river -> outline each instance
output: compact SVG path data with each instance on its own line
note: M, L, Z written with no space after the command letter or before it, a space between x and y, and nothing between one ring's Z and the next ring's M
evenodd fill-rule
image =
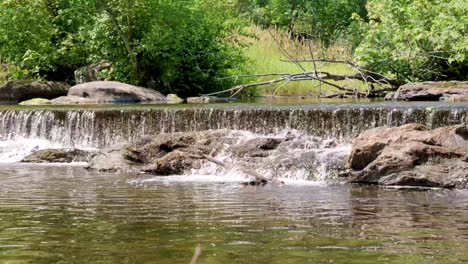
M434 127L455 123L466 124L468 119L467 105L407 104L379 104L362 105L210 106L187 108L149 106L81 109L69 108L25 108L5 107L0 110L0 155L3 159L0 165L0 263L189 263L195 248L200 245L201 253L198 263L468 263L468 192L460 190L384 188L343 184L326 177L327 181L315 179L285 177L284 185L268 184L262 187L242 186L243 176L227 172L219 175L207 173L164 177L89 172L81 164L53 165L23 164L16 162L23 156L36 149L51 147L72 147L103 148L114 143L151 133L213 129L245 130L258 135L274 135L288 129L313 137L334 138L339 146L349 144L354 136L365 129L381 125L398 125L409 122L419 122Z

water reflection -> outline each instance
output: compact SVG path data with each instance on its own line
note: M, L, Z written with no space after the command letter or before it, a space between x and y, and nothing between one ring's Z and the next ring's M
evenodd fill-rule
M78 167L52 167L48 166L0 165L0 263L188 263L195 245L201 243L203 251L200 263L427 263L462 263L468 261L467 247L468 243L468 193L462 191L428 190L423 191L370 188L351 186L267 186L263 188L241 187L236 182L195 182L145 181L146 177L89 173Z

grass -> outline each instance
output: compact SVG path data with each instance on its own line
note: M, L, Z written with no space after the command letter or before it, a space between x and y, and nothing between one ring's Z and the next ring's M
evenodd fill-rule
M287 34L274 29L266 30L253 26L250 29L255 38L245 39L250 44L246 51L246 57L250 59L249 71L244 74L286 73L299 73L304 71L298 65L288 62L283 62L280 60L297 59L308 59L312 58L311 53L315 59L327 59L348 60L352 60L352 51L346 44L338 43L330 47L325 47L319 43L314 42L310 40L300 41L290 39ZM338 93L337 89L331 86L324 84L320 85L319 81L302 81L298 82L291 82L285 85L278 90L277 95L284 96L312 96L317 97ZM326 63L316 63L317 68L322 71L325 71L336 74L352 74L356 71L344 64ZM277 88L283 84L281 83L265 86L255 88L259 94L266 95L272 95ZM361 90L366 89L366 85L358 81L334 82L330 82ZM250 79L246 81L252 82L265 81L274 79L274 77L263 77L256 79ZM308 71L312 71L314 66L313 63L301 63L301 66Z

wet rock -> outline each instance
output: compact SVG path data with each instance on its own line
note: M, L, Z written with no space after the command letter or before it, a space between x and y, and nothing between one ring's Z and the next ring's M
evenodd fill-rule
M53 104L61 105L76 104L93 104L97 103L93 100L92 99L75 96L62 96L51 100L52 105Z
M163 134L152 136L147 136L136 142L129 144L114 147L105 153L94 158L90 163L89 170L121 172L139 172L150 173L160 175L181 174L190 170L199 168L204 155L214 155L222 147L223 143L230 141L232 139L226 138L227 131L203 131L201 132L194 132Z
M461 186L468 178L468 128L464 126L454 126L444 127L432 130L422 125L416 124L409 124L399 127L385 127L373 129L364 132L355 139L347 164L350 169L351 182L359 183L389 185L405 185L452 188Z
M167 103L170 104L178 104L183 102L184 100L179 97L175 94L169 94L165 97L167 97Z
M187 99L187 103L193 104L197 104L210 103L210 98L208 97L204 97L205 96L201 97L188 97Z
M391 101L395 100L395 92L390 92L386 94L384 98L385 101Z
M102 172L111 172L115 173L117 172L128 173L136 173L140 171L142 166L134 163L125 159L124 158L122 149L124 145L121 144L117 144L101 152L90 160L87 169L90 170Z
M457 98L466 98L468 95L468 82L456 81L448 81L446 82L431 82L409 83L402 86L397 90L393 96L394 100L421 101L425 101L454 100Z
M171 152L156 160L153 165L150 169L145 169L145 173L146 172L157 175L181 175L188 171L192 169L198 169L201 167L201 163L200 159L194 158L194 156L189 153L181 151L176 151Z
M16 103L36 98L52 99L61 96L67 95L70 88L71 87L67 84L59 82L39 81L9 81L0 88L0 101L7 102Z
M45 149L43 150L39 150L29 155L21 160L21 162L30 163L60 163L81 162L87 162L97 155L97 151L88 151L77 149Z
M42 98L35 98L33 99L32 99L20 102L19 105L43 105L52 104L53 102L51 100Z
M165 103L167 99L164 95L154 90L149 89L113 81L97 81L95 82L90 82L76 85L70 88L67 96L79 97L91 100L97 103L123 103L146 102L156 102Z
M276 149L285 139L271 138L256 138L247 141L241 144L235 145L231 149L237 156L242 157L265 157L269 155L270 151Z

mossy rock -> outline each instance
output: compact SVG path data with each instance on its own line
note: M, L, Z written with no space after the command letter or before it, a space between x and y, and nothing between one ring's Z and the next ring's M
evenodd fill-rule
M33 99L32 99L20 102L19 105L43 105L52 104L52 101L48 99L40 98L35 98Z
M87 162L95 156L97 155L97 151L88 151L77 149L43 149L45 150L40 150L33 153L24 158L21 162L30 163L60 163L81 162Z

